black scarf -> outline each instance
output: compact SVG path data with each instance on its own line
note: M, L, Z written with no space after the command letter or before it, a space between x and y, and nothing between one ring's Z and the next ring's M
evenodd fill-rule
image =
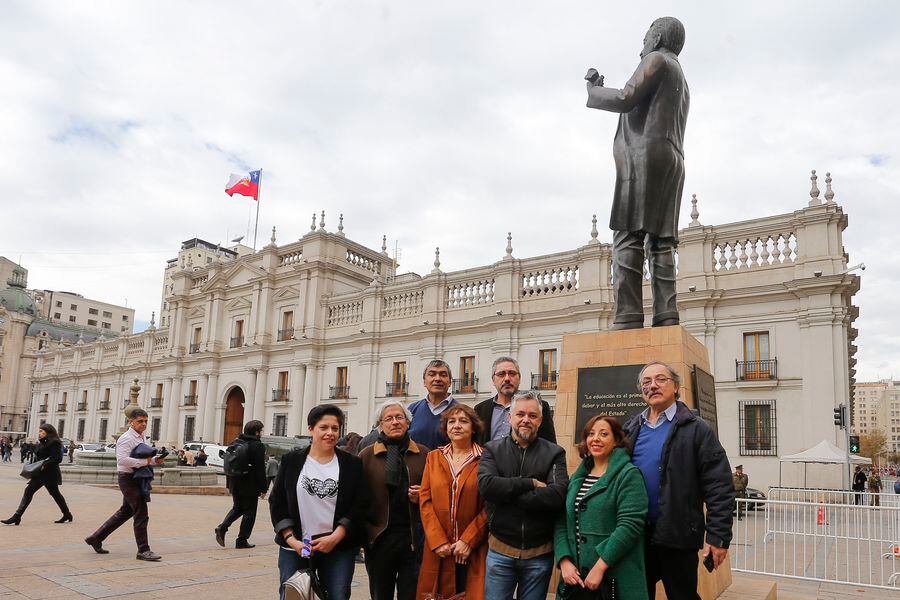
M401 483L401 477L404 466L404 456L409 443L409 438L408 433L399 439L390 439L382 431L377 439L387 447L387 453L385 467L385 483L387 487L393 490L399 487Z

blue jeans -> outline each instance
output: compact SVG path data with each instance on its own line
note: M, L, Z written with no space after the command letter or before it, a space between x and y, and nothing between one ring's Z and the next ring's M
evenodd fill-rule
M553 569L553 552L530 559L519 559L508 557L489 548L486 559L485 592L485 600L512 600L518 584L518 600L545 600Z
M329 600L349 600L352 580L355 566L355 559L357 548L340 550L336 549L330 553L321 555L312 559L312 563L316 570L321 582L328 592ZM279 570L279 598L283 598L283 585L297 570L308 567L308 559L303 558L293 550L287 550L279 548L278 566Z

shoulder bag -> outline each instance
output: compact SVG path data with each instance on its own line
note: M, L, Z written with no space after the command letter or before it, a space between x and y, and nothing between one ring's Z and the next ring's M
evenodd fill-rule
M26 479L32 479L38 475L39 475L48 459L44 459L31 463L25 464L20 472L20 476Z

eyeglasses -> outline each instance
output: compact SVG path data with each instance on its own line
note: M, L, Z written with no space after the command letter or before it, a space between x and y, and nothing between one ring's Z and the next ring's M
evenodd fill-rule
M520 373L516 371L501 371L494 373L494 377L500 378L502 379L507 377L507 376L511 377L515 377L520 375Z
M397 422L406 421L406 419L405 415L398 415L396 416L390 416L384 417L380 420L383 422Z
M659 386L663 386L669 381L674 381L674 379L670 377L660 375L653 378L645 378L641 380L639 385L640 389L645 390L650 388L651 384L655 382Z

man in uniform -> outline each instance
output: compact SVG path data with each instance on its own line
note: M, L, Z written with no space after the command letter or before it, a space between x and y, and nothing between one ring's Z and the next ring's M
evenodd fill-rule
M746 502L742 502L737 499L746 499L747 495L748 477L743 471L743 465L737 465L733 474L732 479L735 492L737 515L738 520L742 520L747 507Z

